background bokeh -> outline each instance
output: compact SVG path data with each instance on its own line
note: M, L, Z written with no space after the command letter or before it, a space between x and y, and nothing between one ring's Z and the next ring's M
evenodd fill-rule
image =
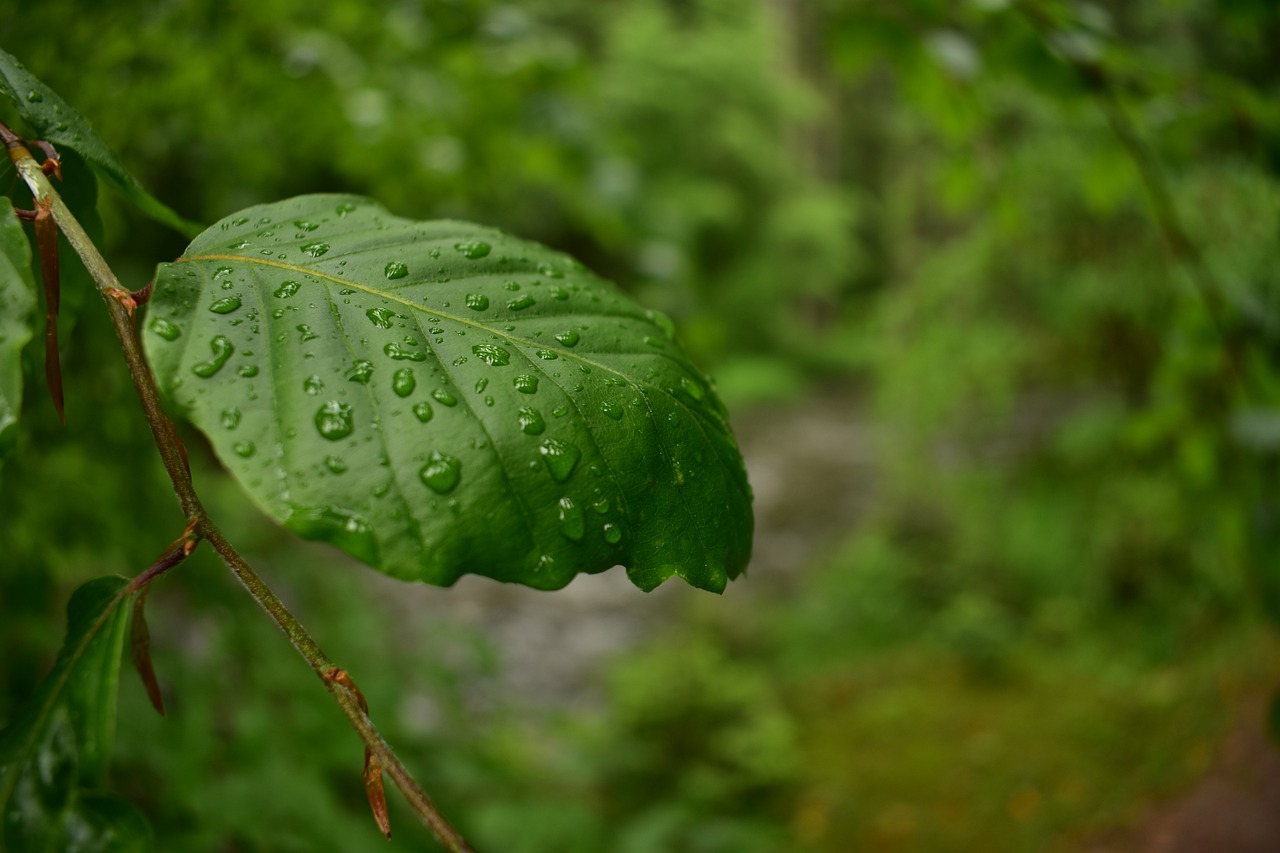
M229 533L365 691L377 721L442 808L481 849L515 851L1135 850L1174 826L1266 837L1250 804L1280 789L1263 719L1280 667L1280 492L1280 8L1268 0L541 0L44 2L0 8L0 43L87 116L146 187L185 216L209 222L241 207L313 190L367 193L403 217L475 219L562 248L677 322L683 341L729 402L757 495L758 531L753 569L719 598L671 583L646 597L615 571L545 594L471 578L448 590L398 584L275 528L247 505L194 431L184 431L199 486ZM219 563L201 551L151 594L152 647L170 710L161 721L126 675L112 781L151 817L162 849L192 851L419 850L432 844L392 794L393 842L376 834L361 792L359 743L306 669ZM90 576L141 571L183 527L96 298L67 282L62 325L69 425L58 426L30 351L25 421L0 475L0 720L7 719L53 660L68 592ZM105 252L125 282L140 287L185 241L104 196ZM1184 792L1234 773L1218 808L1179 810ZM1244 743L1244 776L1223 745Z

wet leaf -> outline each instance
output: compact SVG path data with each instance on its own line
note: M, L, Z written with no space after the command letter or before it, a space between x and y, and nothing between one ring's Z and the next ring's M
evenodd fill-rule
M117 689L122 647L128 621L126 579L106 576L83 584L69 600L67 636L53 669L30 700L0 734L0 833L4 849L37 853L72 851L134 851L150 849L150 831L144 817L129 800L97 791L104 782L115 721Z
M577 574L624 564L636 585L649 590L673 575L717 592L747 565L753 522L745 472L722 406L707 380L678 348L669 319L644 310L567 256L480 226L456 222L414 222L396 217L364 198L323 194L255 207L226 218L198 237L177 262L160 266L143 336L160 387L209 438L223 462L265 511L304 537L329 541L391 575L448 585L467 572L544 588L561 588Z
M127 200L148 216L189 236L198 232L202 226L183 218L147 192L92 129L85 118L30 72L12 55L0 49L0 92L11 101L16 111L40 139L77 152L87 161L96 175L109 184Z
M22 395L22 377L20 353L33 336L33 316L36 302L35 295L36 284L31 272L31 253L29 241L8 199L0 198L0 459L10 450L15 442Z

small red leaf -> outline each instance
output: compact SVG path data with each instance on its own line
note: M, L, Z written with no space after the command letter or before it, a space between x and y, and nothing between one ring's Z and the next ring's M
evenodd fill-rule
M143 683L152 704L160 715L166 715L162 695L149 652L150 637L144 614L145 601L150 587L145 585L134 601L131 633L132 637L132 661Z

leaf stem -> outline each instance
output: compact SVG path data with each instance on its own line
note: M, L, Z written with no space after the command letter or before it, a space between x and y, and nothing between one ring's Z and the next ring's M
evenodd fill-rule
M0 137L11 160L39 204L49 204L54 220L83 262L103 298L156 445L179 502L196 537L207 541L245 588L275 622L321 680L364 743L409 801L410 806L446 849L455 853L466 853L472 849L442 815L378 731L354 692L343 684L324 676L336 667L294 615L272 591L239 552L226 539L208 515L195 490L184 449L164 409L152 375L146 363L134 325L135 302L128 291L124 289L97 248L56 191L21 139L0 121Z

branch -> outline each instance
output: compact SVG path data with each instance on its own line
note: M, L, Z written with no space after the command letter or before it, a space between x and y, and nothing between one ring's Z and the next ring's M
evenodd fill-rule
M208 515L195 491L183 446L163 409L155 381L146 363L134 326L135 299L124 288L21 140L12 130L0 122L0 137L11 160L39 204L49 204L54 219L92 277L104 301L160 456L194 536L209 543L255 600L262 606L321 680L364 743L406 797L411 807L446 849L455 853L466 853L472 849L441 814L376 729L353 686L328 676L337 668L302 625L223 535Z
M1151 146L1142 137L1134 121L1125 108L1115 78L1100 61L1085 60L1059 52L1060 58L1073 69L1093 96L1111 131L1136 169L1151 209L1156 226L1172 258L1186 270L1191 282L1224 346L1232 373L1245 395L1260 399L1264 397L1240 363L1238 348L1241 343L1239 327L1232 323L1224 288L1206 260L1200 247L1185 226ZM1052 16L1035 1L1017 3L1017 7L1047 45L1056 24Z

